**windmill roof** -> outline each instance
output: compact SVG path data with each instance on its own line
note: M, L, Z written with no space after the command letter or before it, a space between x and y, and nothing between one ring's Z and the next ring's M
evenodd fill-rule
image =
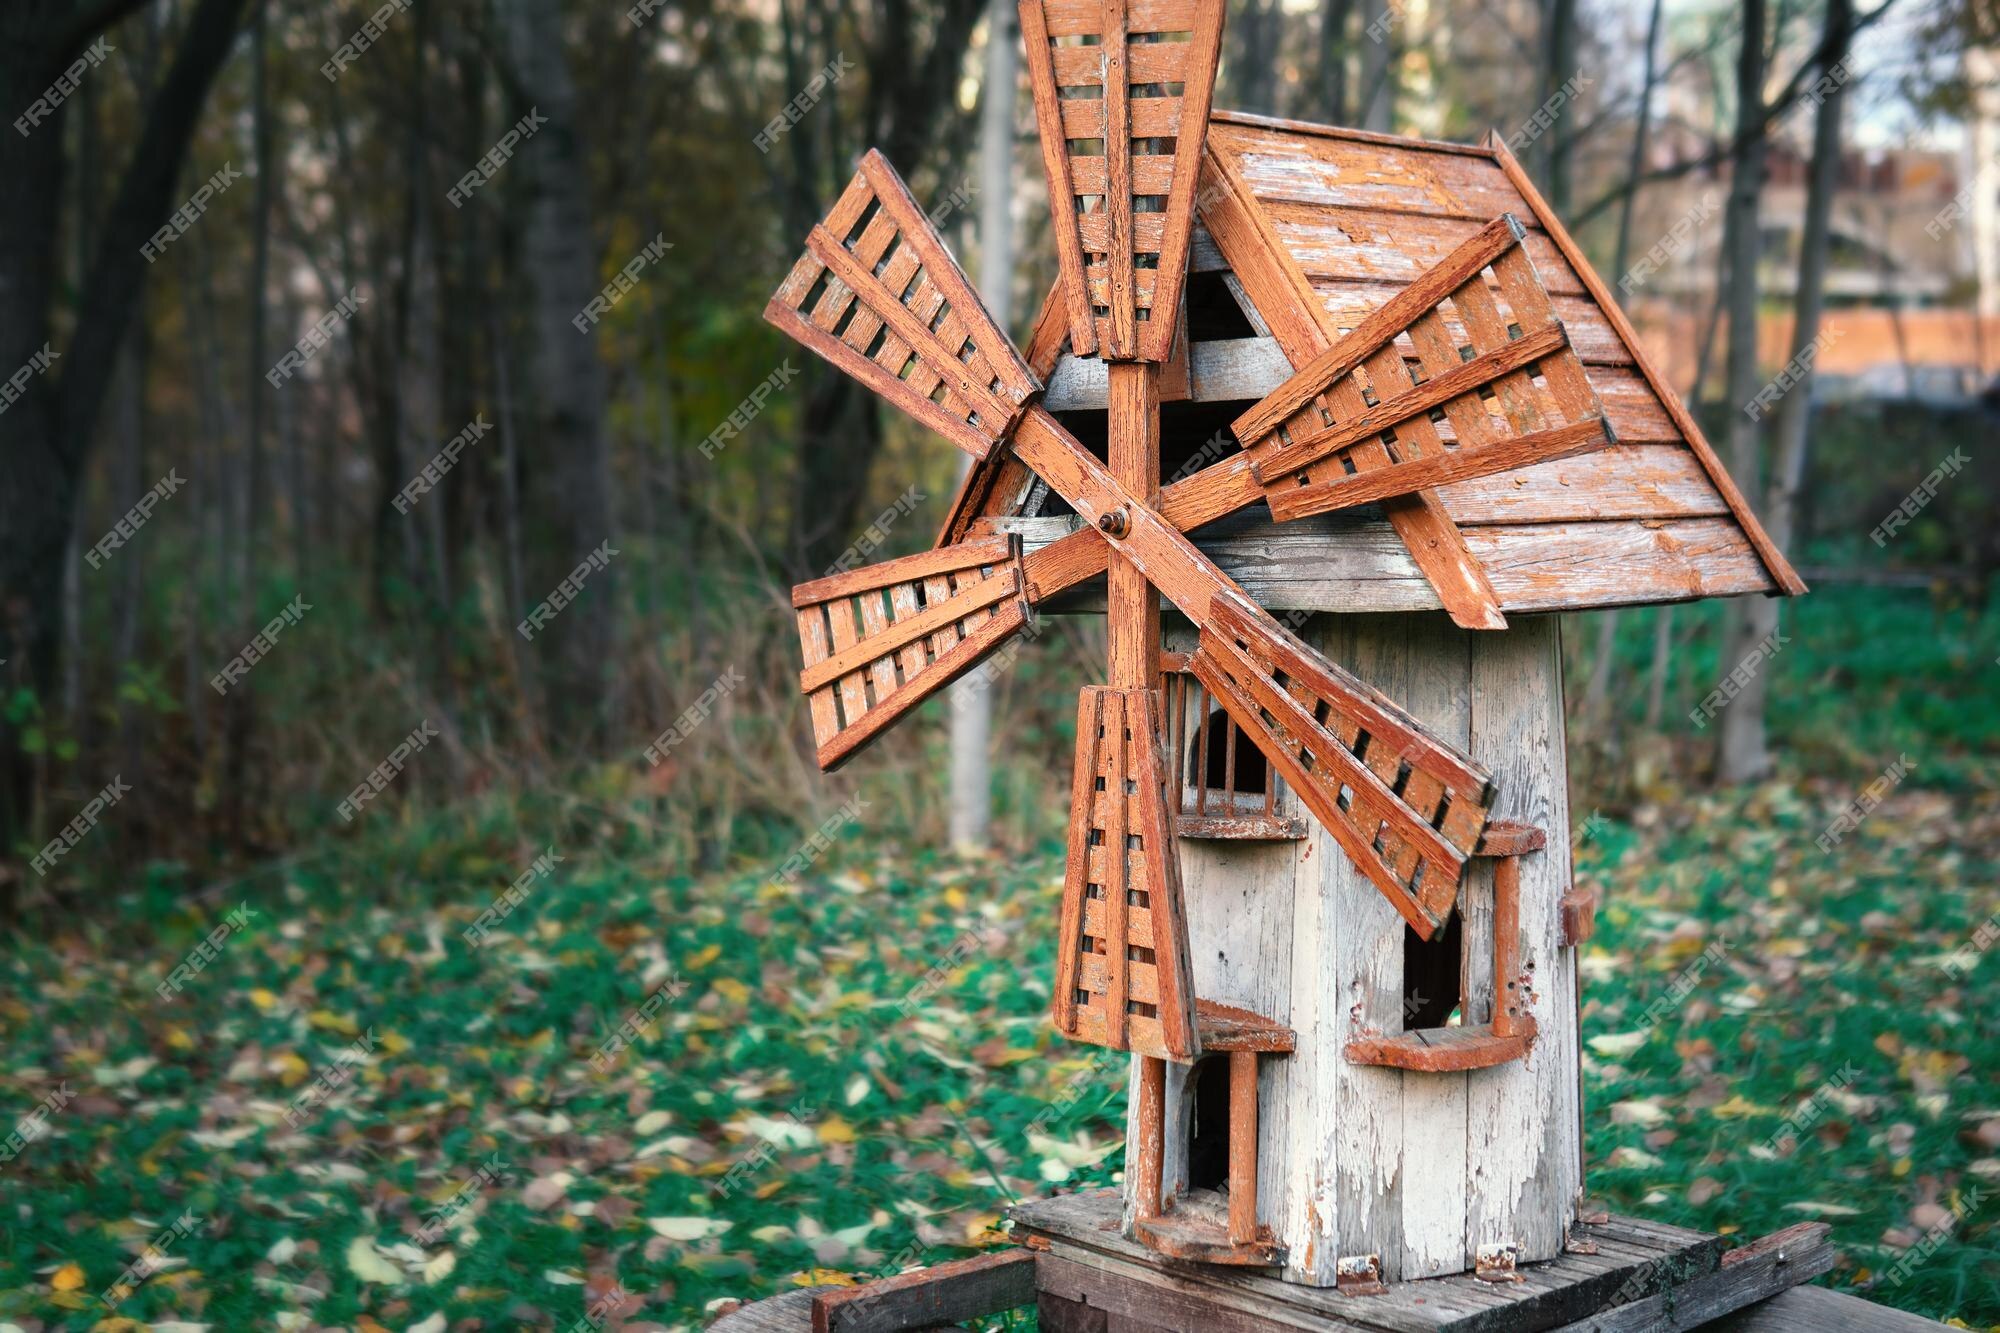
M1196 329L1183 363L1167 370L1161 397L1238 402L1260 398L1496 216L1511 212L1527 229L1526 247L1611 422L1618 444L1593 452L1440 488L1436 495L1484 573L1503 612L1575 610L1755 593L1797 594L1805 586L1770 540L1676 393L1655 370L1611 293L1496 135L1477 146L1381 135L1217 111L1208 134L1190 275L1221 269L1254 312L1255 337L1205 341ZM1261 506L1199 531L1195 540L1264 604L1274 609L1415 610L1440 606L1438 597L1381 511L1373 507L1274 524ZM1067 520L1031 517L1038 492L1020 463L998 453L969 473L940 540L995 527L1023 532L1032 547ZM1059 305L1052 293L1031 339L1028 359L1047 384L1050 408L1080 417L1103 409L1103 363L1069 355Z

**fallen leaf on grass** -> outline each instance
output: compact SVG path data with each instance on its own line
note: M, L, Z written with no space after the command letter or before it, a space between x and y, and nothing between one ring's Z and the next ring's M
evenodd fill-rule
M725 1234L733 1224L727 1220L701 1217L665 1217L647 1219L648 1225L656 1234L669 1240L684 1241L696 1241Z
M390 1285L401 1283L404 1279L403 1270L380 1253L372 1239L366 1236L356 1236L347 1247L346 1260L349 1270L363 1282Z

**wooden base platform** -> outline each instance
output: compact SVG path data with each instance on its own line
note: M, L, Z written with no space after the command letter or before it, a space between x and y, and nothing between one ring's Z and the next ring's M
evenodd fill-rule
M1495 1280L1466 1275L1373 1286L1366 1294L1288 1284L1263 1271L1170 1261L1121 1234L1118 1192L1103 1189L1020 1204L1010 1212L1023 1246L853 1287L794 1292L732 1312L712 1326L712 1333L874 1333L981 1326L981 1316L1033 1302L1043 1333L1263 1333L1301 1329L1373 1333L1659 1333L1700 1328L1733 1333L1925 1333L1947 1327L1839 1293L1799 1286L1831 1269L1836 1256L1823 1223L1803 1223L1730 1250L1719 1237L1629 1218L1609 1218L1577 1226L1565 1256Z

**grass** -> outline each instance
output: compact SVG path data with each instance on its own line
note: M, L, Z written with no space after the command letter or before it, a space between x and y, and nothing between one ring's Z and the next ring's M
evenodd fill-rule
M1052 838L988 862L944 858L903 833L903 774L863 771L856 791L875 807L830 828L827 848L793 885L772 874L800 833L741 830L737 861L699 874L648 834L614 772L525 799L485 798L406 824L384 810L366 839L311 850L188 907L185 884L166 869L56 935L0 954L0 1125L12 1125L60 1087L71 1098L0 1172L0 1329L287 1328L570 1328L616 1284L632 1298L610 1327L697 1328L714 1302L954 1257L1002 1240L998 1217L1011 1198L1118 1179L1124 1089L1113 1065L1053 1039L1045 1017L1061 853ZM1823 1218L1847 1257L1830 1281L1885 1303L1982 1327L2000 1321L2000 958L1976 953L1976 932L2000 904L2000 647L1990 626L1909 600L1830 593L1799 603L1772 713L1785 764L1774 782L1718 796L1691 787L1696 752L1686 723L1623 746L1631 777L1578 807L1580 873L1604 885L1607 905L1584 962L1589 1188L1616 1210L1744 1236ZM1832 853L1814 845L1835 815L1902 753L1915 767ZM105 1298L141 1246L187 1215L193 1232L163 1243L166 1266L114 1307ZM171 1000L154 989L240 903L254 913ZM1717 676L1706 610L1677 667L1683 709ZM460 935L525 872L520 901L479 948ZM1631 616L1619 644L1638 678L1651 627ZM624 1024L630 1048L603 1054Z

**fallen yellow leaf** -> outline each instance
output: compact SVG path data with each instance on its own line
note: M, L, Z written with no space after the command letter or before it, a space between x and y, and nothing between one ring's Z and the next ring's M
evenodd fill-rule
M85 1281L84 1270L76 1262L69 1262L61 1266L51 1277L51 1288L58 1292L74 1291L82 1287Z

